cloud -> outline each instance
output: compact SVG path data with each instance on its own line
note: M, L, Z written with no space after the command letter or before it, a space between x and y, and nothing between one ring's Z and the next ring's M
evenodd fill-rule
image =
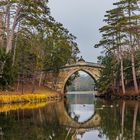
M101 49L97 49L93 48L94 44L96 44L99 40L101 36L98 29L104 24L103 21L104 16L106 11L113 8L112 3L115 1L113 0L67 0L53 0L49 2L49 5L51 9L52 16L54 16L56 20L62 23L71 33L77 37L77 42L79 46L81 52L80 56L82 54L86 61L91 61L96 62L97 60L97 56L101 55L100 54Z

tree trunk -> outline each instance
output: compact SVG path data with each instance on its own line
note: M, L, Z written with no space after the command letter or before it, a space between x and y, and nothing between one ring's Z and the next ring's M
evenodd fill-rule
M16 14L13 20L13 22L11 30L10 29L11 22L10 24L11 20L9 19L11 18L10 11L10 5L11 7L10 3L7 7L7 40L6 53L7 53L12 50L12 43L14 35L14 32L17 25L19 21L18 16L19 18L19 14L21 9L20 10L20 5L18 5L18 8L16 10Z
M3 31L2 30L3 26L2 25L2 14L0 12L0 45L3 46L3 42L2 35Z
M42 83L43 73L41 70L39 81L39 87L40 87Z
M120 61L121 65L121 79L122 91L124 95L126 92L125 88L124 77L123 66L123 62L122 57Z
M10 16L11 18L10 13L10 3L8 2L6 10L6 22L7 26L6 27L7 37L6 44L7 42L6 47L6 53L10 52L9 51L9 45L8 47L10 36Z
M123 60L123 51L121 47L123 46L120 45L118 48L118 54L121 67L120 69L121 75L121 85L123 94L127 93L126 92L125 87L124 77L124 73ZM117 35L119 37L119 39L117 41L118 44L121 43L120 37L120 33L119 32L119 36Z
M35 73L36 75L35 71L33 75L32 86L32 93L36 92L35 91L35 85L36 83L35 82L36 78Z
M13 57L12 61L12 65L13 67L15 63L16 53L16 41L15 44L13 52Z
M13 34L11 33L8 38L7 42L6 53L10 52L12 49L12 44Z
M13 57L12 66L14 66L15 62L16 54L17 44L17 40L18 36L17 38L18 34L16 34L15 45L14 46L13 53ZM19 31L20 24L19 23L18 30Z
M19 91L20 79L19 73L18 75L17 84L16 91Z
M133 80L135 91L137 94L138 92L138 86L136 77L135 62L134 51L135 53L134 45L133 41L134 43L134 40L130 29L129 34L129 38L131 50L131 60L132 70ZM132 4L131 1L128 1L128 10L129 22L131 23L132 21L131 20L131 12L132 14L131 8ZM131 28L131 24L130 25Z
M133 79L135 91L136 93L140 92L138 90L138 86L136 76L135 63L134 55L132 51L131 57L132 69L132 71Z

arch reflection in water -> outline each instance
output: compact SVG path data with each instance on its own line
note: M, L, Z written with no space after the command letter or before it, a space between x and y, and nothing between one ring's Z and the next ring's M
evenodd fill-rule
M94 99L94 95L92 94L68 94L66 97L65 103L65 107L68 114L72 119L79 123L83 123L91 119L93 116L95 112Z

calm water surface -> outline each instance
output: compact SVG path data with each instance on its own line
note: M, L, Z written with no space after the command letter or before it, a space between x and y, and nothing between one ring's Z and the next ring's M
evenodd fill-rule
M69 93L64 101L57 102L46 104L36 104L10 105L0 106L0 140L140 140L140 107L139 102L129 101L108 101L96 99L92 93L85 93L81 92L75 94Z

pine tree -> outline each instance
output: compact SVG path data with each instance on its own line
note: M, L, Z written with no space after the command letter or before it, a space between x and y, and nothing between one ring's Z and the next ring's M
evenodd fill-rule
M125 19L127 20L123 26L123 30L124 30L127 36L127 40L128 42L127 44L130 48L131 63L132 69L133 80L135 89L135 92L138 93L138 86L136 77L135 60L135 53L138 47L139 42L138 39L139 41L138 37L139 38L137 34L137 30L136 29L136 33L134 30L135 27L137 29L138 25L138 24L137 20L140 19L140 16L136 14L139 10L139 6L138 4L139 0L123 0L117 3L114 3L114 5L121 6L123 9L125 15Z
M107 11L107 15L105 15L106 19L104 20L106 23L106 25L100 29L100 31L102 34L102 40L96 45L94 46L97 47L102 46L105 50L106 53L110 52L116 56L116 61L117 59L119 64L120 63L121 80L122 86L122 90L124 94L125 92L125 84L124 79L126 79L126 77L124 76L128 75L124 73L124 59L129 59L129 55L131 59L131 64L133 80L135 89L135 92L138 93L138 86L136 77L135 58L135 54L139 49L139 43L140 27L140 23L139 18L140 20L139 9L139 0L118 0L120 1L112 4L116 6L114 9Z
M123 62L123 53L124 49L123 45L125 42L125 34L121 31L122 25L125 21L123 12L121 7L118 7L111 10L107 11L107 15L105 15L106 19L104 20L107 24L107 25L101 28L100 31L102 34L103 39L94 47L103 46L105 49L105 51L110 53L111 52L116 58L117 61L118 59L118 65L120 62L121 67L120 68L121 76L121 80L122 90L124 94L125 92L125 85L124 81Z

